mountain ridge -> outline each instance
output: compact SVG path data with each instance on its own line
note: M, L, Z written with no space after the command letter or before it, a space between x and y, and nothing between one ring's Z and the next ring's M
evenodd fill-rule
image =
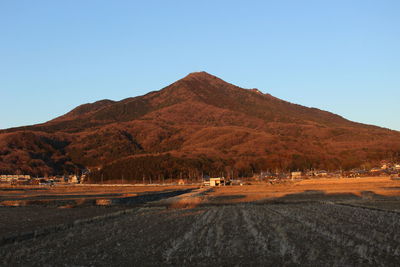
M162 175L170 177L188 169L200 173L202 169L210 172L231 169L244 175L263 169L349 168L376 162L400 153L400 132L350 121L338 115L320 109L307 107L285 101L255 89L243 89L205 72L194 72L158 91L153 91L143 95L115 101L105 99L91 103L81 105L61 116L42 124L8 129L0 131L0 173L17 169L31 173L53 173L70 172L78 169L87 168L94 170L94 177L98 177L100 169L106 172L109 178L121 175L135 179L146 174L157 176L151 168L160 168ZM139 173L129 169L136 168L138 163L146 165ZM126 166L125 174L115 169L121 165ZM157 166L147 163L142 157L157 162ZM160 158L163 158L168 166L164 166Z

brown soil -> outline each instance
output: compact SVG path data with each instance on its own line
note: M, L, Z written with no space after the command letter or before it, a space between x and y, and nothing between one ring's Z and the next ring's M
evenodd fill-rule
M128 209L168 196L175 193L183 192L195 188L188 186L63 186L47 187L21 186L19 187L0 187L0 206L0 237L5 236L32 231L39 229L61 224L72 223L76 220L90 218ZM109 205L104 205L101 201L105 202L109 199Z
M92 222L12 244L3 245L0 250L0 265L9 266L42 266L47 265L84 266L275 266L391 266L400 260L400 215L394 207L399 205L398 182L385 178L369 179L324 180L304 181L287 185L265 186L236 186L197 190L186 194L154 202L150 205L138 207L131 213L112 218ZM21 208L8 208L16 212L25 211Z

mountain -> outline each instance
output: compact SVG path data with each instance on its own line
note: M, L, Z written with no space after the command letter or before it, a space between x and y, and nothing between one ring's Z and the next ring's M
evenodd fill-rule
M375 164L380 160L396 157L400 154L400 132L350 121L332 113L287 102L255 89L242 89L205 72L192 73L159 91L151 92L145 95L117 101L105 100L79 106L68 113L43 124L0 130L0 173L20 172L35 175L70 173L87 168L91 170L91 179L125 179L140 180L144 177L155 179L166 179L182 175L194 177L200 174L219 175L223 172L238 175L249 175L260 170L321 168L330 169L344 169Z

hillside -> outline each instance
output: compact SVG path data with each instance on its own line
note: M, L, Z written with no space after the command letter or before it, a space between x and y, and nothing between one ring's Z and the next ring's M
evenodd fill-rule
M93 179L99 179L100 175L108 179L141 179L145 176L159 179L184 175L193 177L202 174L218 175L222 172L238 175L248 175L261 170L323 168L332 169L341 168L345 169L375 163L380 160L400 155L400 132L352 122L332 113L287 102L255 89L243 89L204 72L192 73L159 91L151 92L145 95L117 101L105 100L79 106L68 113L43 124L0 130L0 173L22 172L35 175L68 173L87 168L92 169Z

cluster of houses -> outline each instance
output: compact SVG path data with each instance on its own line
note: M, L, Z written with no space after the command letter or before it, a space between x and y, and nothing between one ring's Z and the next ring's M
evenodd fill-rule
M318 170L299 171L285 172L275 172L277 173L269 172L262 172L252 177L256 180L263 180L286 179L304 179L311 178L334 177L341 178L339 177L348 178L356 177L379 176L400 176L400 163L392 163L382 162L381 167L375 167L368 169L354 169L347 171L338 170L334 171Z
M356 177L379 176L398 176L400 173L400 164L383 163L380 167L374 167L370 169L354 169L347 171L336 171L330 172L323 170L313 170L306 172L301 172L299 171L290 173L290 178L295 179L302 178L325 177L345 177L349 178Z
M374 167L370 169L353 169L349 171L343 172L343 176L346 177L355 177L376 176L399 176L400 172L400 164L382 163L381 167Z
M370 173L381 173L392 174L396 174L400 173L400 164L395 164L385 163L380 167L371 168Z
M381 167L376 167L369 169L355 169L348 171L334 171L329 172L325 170L310 170L305 172L299 171L275 173L269 172L263 172L250 178L250 179L262 181L274 180L278 181L282 179L300 179L315 178L330 177L345 178L375 176L383 176L400 177L400 164L396 164L383 162ZM0 175L0 183L16 185L43 185L66 184L74 184L83 183L86 178L86 174L82 174L81 176L75 175L56 176L40 178L34 178L29 175L19 175L16 174L12 175ZM234 180L221 177L216 177L214 178L208 177L203 180L202 184L205 186L219 186L237 184L242 184L241 180ZM184 180L180 178L178 184L185 184Z
M31 179L31 176L29 175L0 175L0 181L3 182L11 182L17 180L27 180Z
M0 183L6 184L17 185L43 185L66 184L74 184L81 183L85 180L85 175L80 176L74 175L55 176L47 177L40 177L42 178L36 177L32 177L29 175L19 175L15 174L13 175L0 175Z
M323 170L311 170L306 172L300 171L274 173L270 172L262 172L258 175L256 175L252 178L256 178L258 180L265 180L282 179L286 179L290 178L293 179L297 179L309 177L325 177L334 176L338 174L339 173L331 173L327 171Z

